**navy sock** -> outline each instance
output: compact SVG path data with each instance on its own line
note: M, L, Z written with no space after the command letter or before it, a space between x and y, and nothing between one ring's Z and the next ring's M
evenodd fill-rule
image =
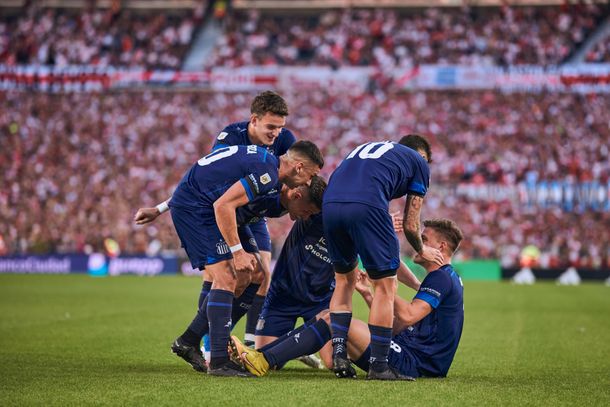
M252 283L245 289L241 296L234 299L231 317L232 324L236 325L239 320L246 314L251 307L256 293L261 285Z
M206 297L203 301L196 315L185 332L182 334L181 339L188 344L194 346L199 346L201 339L204 335L208 333L209 329L209 324L208 320L207 311L208 298Z
M337 313L331 312L330 315L332 334L333 352L333 357L338 357L347 359L347 338L352 316L352 312L343 312Z
M198 309L201 309L203 302L209 293L211 289L212 285L212 281L204 281L203 283L198 302Z
M326 322L322 318L315 323L307 328L291 336L287 339L279 343L275 346L263 352L263 354L271 367L277 367L282 366L288 361L303 355L309 355L318 351L330 340L331 336L330 330Z
M365 351L358 359L353 361L353 363L361 369L366 372L369 370L370 366L370 361L369 363L370 355L371 351L369 346Z
M259 295L255 295L254 299L250 308L247 313L247 318L245 332L246 334L255 335L256 328L259 317L265 301L265 296Z
M391 341L392 333L391 327L382 327L369 324L369 328L371 336L371 353L369 361L372 369L379 372L388 369L388 355Z
M305 322L303 325L302 325L294 329L279 337L273 341L257 350L263 352L275 346L281 342L292 336L296 335L296 334L301 332L308 327L312 325L317 321L315 317Z
M211 355L210 366L214 369L229 361L227 347L230 335L231 325L231 313L234 296L232 292L224 290L212 289L207 298L207 314L209 321L209 331L211 344L210 349Z

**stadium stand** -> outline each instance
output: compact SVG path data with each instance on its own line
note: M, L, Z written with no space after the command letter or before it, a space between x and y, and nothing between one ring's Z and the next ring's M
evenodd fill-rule
M574 196L553 201L548 193L543 201L538 195L527 196L528 186L554 181L577 188L582 185L607 189L610 173L608 150L610 107L607 95L549 94L506 94L499 92L422 92L396 95L381 101L371 94L352 97L333 95L321 90L286 95L290 105L295 106L287 124L300 137L310 139L324 147L326 177L351 148L364 141L384 139L411 132L433 134L434 157L432 187L424 216L448 216L457 220L472 238L462 249L461 258L501 258L506 265L516 264L520 248L531 242L539 246L550 263L563 265L575 262L599 267L610 263L610 211ZM0 191L0 233L11 253L74 252L101 250L104 237L116 239L123 252L146 252L156 248L179 249L168 217L151 228L139 229L130 222L136 207L165 200L185 170L210 148L214 138L224 124L247 117L250 93L149 92L89 94L0 93L0 102L6 107L0 114L0 126L12 136L0 139L0 169L7 186ZM272 224L272 232L279 245L291 222L285 220ZM492 186L508 192L501 196Z
M577 87L552 91L545 88L465 90L455 81L451 91L397 85L403 79L386 76L388 69L416 71L419 64L458 64L487 79L486 67L536 65L532 72L554 72L553 65L565 62L608 15L608 3L600 2L544 6L406 8L295 10L229 8L224 1L138 1L116 2L82 3L82 8L45 7L39 2L22 2L23 8L0 8L0 128L8 137L0 137L0 254L27 253L79 253L103 250L103 239L114 238L124 253L155 253L161 250L178 251L178 242L168 216L149 228L137 228L130 222L136 208L165 200L186 169L210 148L215 135L228 123L245 119L255 87L248 92L214 88L220 79L199 71L197 78L204 78L204 91L166 87L159 90L96 86L69 87L63 74L35 79L46 86L30 86L33 79L27 68L10 78L10 69L49 64L53 69L83 64L82 69L102 68L99 78L76 72L77 81L110 81L105 66L153 70L180 69L198 30L213 20L225 28L207 62L209 68L251 67L255 65L294 67L371 68L367 83L359 90L319 86L283 87L285 76L274 82L293 108L287 124L299 137L317 141L326 157L324 173L327 177L345 155L358 144L414 132L432 136L434 155L431 189L424 215L453 217L472 239L465 242L457 259L496 258L506 267L518 265L521 248L532 243L541 249L541 264L560 268L570 265L610 268L610 101L605 93L586 93ZM545 81L562 86L576 80L592 83L587 70L573 75L543 77ZM587 56L588 62L608 62L608 40L603 38ZM291 223L286 219L270 223L274 242L279 245ZM601 72L593 86L608 87L607 75ZM51 79L63 83L63 87L47 86ZM524 80L536 77L525 70ZM433 70L439 78L448 72ZM265 70L260 78L269 80Z
M296 14L292 9L290 14L268 11L251 10L232 13L227 17L225 35L221 37L208 66L281 65L305 65L318 64L334 66L354 65L359 66L375 65L384 66L410 66L422 64L499 65L557 65L565 60L607 13L607 4L567 4L561 7L517 7L487 8L483 7L404 9L346 9L325 11L321 13Z
M3 11L0 21L0 64L11 65L23 64L46 65L62 67L82 64L98 66L117 66L140 67L152 69L179 69L192 39L195 28L201 22L203 7L195 11L188 9L173 9L171 13L166 10L149 10L141 11L115 7L76 9L42 7L37 1L16 12Z

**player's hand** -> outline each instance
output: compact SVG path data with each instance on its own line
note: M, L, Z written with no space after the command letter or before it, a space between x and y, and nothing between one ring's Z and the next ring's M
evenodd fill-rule
M242 249L233 253L233 257L236 273L252 273L256 266L256 260L254 256L248 253Z
M356 272L356 281L355 288L361 295L366 293L370 293L371 284L366 273L362 271L358 270Z
M160 214L159 210L155 207L151 208L140 208L135 215L134 218L135 223L139 225L143 225L154 221Z
M442 254L439 250L426 245L423 245L422 252L418 254L420 257L429 262L435 263L441 266L444 264L444 258Z
M403 232L403 218L404 217L400 216L400 212L393 212L395 213L390 213L390 214L392 221L394 230L397 234Z

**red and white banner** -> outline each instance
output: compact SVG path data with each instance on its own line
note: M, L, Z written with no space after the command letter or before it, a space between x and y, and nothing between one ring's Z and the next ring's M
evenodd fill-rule
M89 66L73 66L62 68L42 66L0 66L0 90L21 89L57 92L86 92L129 87L152 86L181 86L227 92L258 91L266 89L295 90L324 89L333 92L358 94L372 87L387 86L405 90L438 90L447 89L464 90L497 89L504 91L536 92L541 90L565 92L610 92L610 64L587 64L557 68L547 68L526 66L509 68L425 65L406 70L398 70L383 73L373 67L345 67L334 69L324 66L290 67L268 66L258 66L235 68L215 68L210 71L196 72L164 71L152 71Z

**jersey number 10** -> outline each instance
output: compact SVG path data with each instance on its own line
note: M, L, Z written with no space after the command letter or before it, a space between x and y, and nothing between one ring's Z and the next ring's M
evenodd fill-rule
M379 158L388 151L394 148L394 144L391 142L371 142L359 146L348 155L346 159L350 159L356 156L356 153L360 159L377 159Z

